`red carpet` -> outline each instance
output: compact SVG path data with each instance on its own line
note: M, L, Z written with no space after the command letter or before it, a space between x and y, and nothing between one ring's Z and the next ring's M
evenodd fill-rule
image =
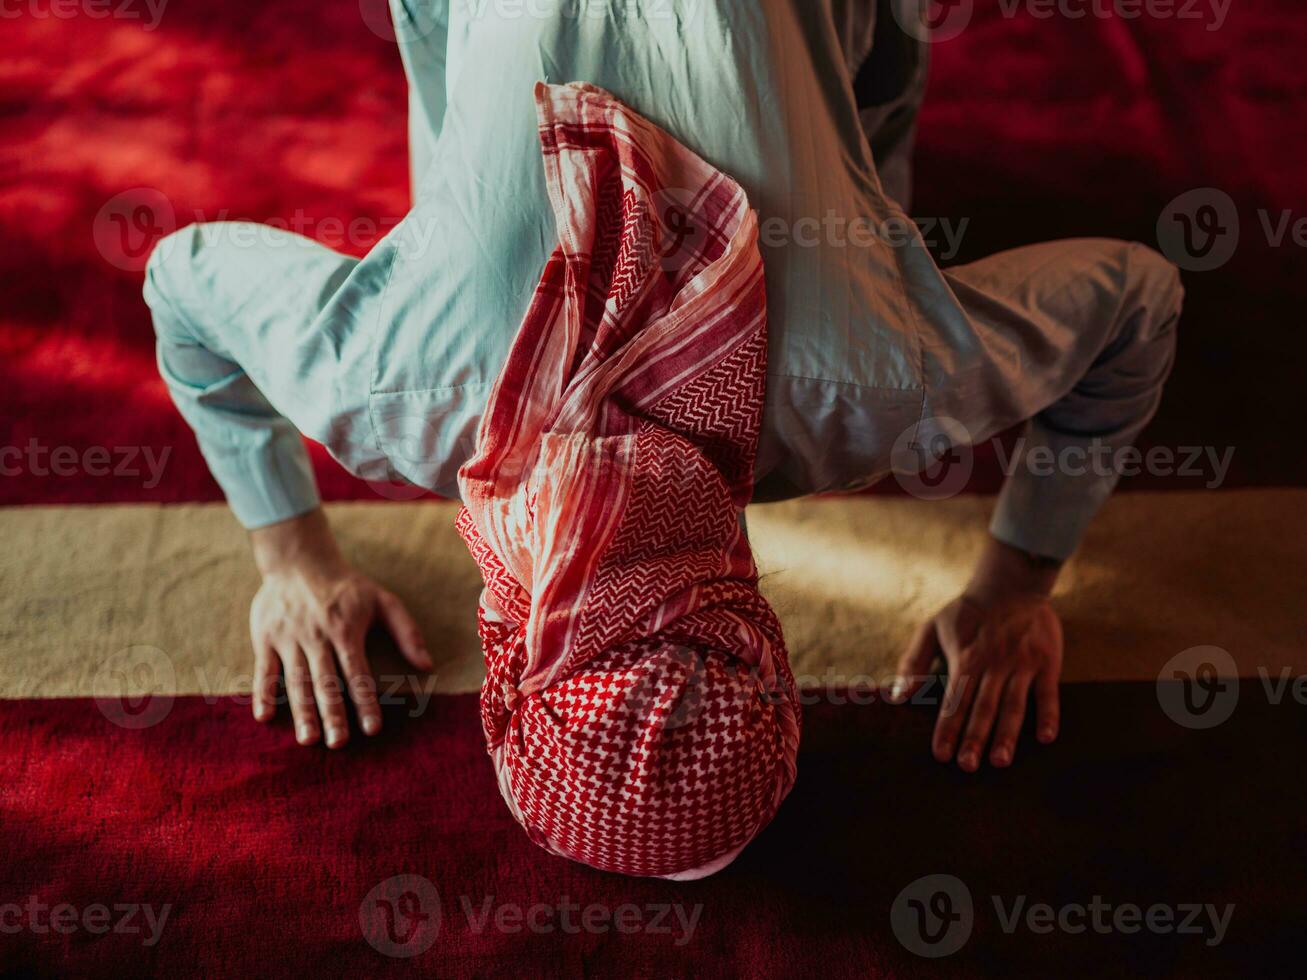
M808 707L797 787L774 824L723 875L689 884L618 878L550 857L531 844L501 803L479 735L474 697L439 697L416 719L395 707L385 736L338 754L295 747L287 724L269 729L252 722L245 706L180 698L156 726L133 732L109 723L92 701L10 702L0 705L0 791L5 847L0 859L0 902L71 904L78 913L96 903L172 906L153 947L143 911L135 917L145 933L0 935L0 971L116 978L129 961L138 975L386 975L415 967L430 975L761 976L805 975L915 977L1114 975L1271 976L1297 959L1307 934L1304 885L1307 717L1296 703L1272 707L1258 683L1244 682L1233 717L1215 730L1187 732L1162 714L1152 684L1079 685L1065 691L1065 737L1054 750L1025 745L1017 768L967 777L927 758L931 710L874 705ZM1023 924L1010 935L1002 923L1023 894L1028 906L1107 904L1106 922L1120 905L1168 905L1182 925L1190 904L1234 905L1225 935L1126 933L1034 933ZM896 940L889 913L904 886L925 874L952 874L967 885L974 904L974 929L959 952L937 961L915 957ZM421 908L440 921L430 948L412 962L384 957L361 938L359 904L382 881L403 874L423 876L439 893ZM554 932L531 932L509 915L542 904L535 921ZM488 908L492 917L479 935L473 927Z
M408 208L404 84L396 50L365 27L358 1L208 4L171 0L155 31L130 18L6 18L0 42L0 446L69 447L80 464L88 447L172 448L161 482L148 487L148 473L93 476L81 464L53 473L39 461L0 481L0 503L211 500L219 494L154 371L150 323L140 295L140 268L153 238L171 224L226 217L281 222L351 252L362 253ZM1307 89L1307 23L1296 0L1238 0L1218 31L1204 20L1004 17L999 0L976 0L971 26L957 38L934 46L934 71L920 138L917 215L969 220L959 260L1056 236L1102 234L1155 242L1155 222L1168 201L1191 188L1218 187L1235 199L1242 225L1241 246L1224 269L1186 276L1189 298L1175 378L1148 440L1163 446L1237 446L1228 484L1307 484L1307 454L1283 452L1278 431L1299 416L1300 365L1307 345L1300 327L1307 294L1303 247L1268 244L1259 211L1307 219L1307 131L1299 110ZM137 188L153 189L142 201L167 208L128 213L128 228L98 214L117 194ZM327 498L378 498L323 457L319 470ZM1206 475L1138 478L1129 486L1198 489ZM993 461L978 467L972 488L994 489L999 474ZM384 0L362 0L371 14Z

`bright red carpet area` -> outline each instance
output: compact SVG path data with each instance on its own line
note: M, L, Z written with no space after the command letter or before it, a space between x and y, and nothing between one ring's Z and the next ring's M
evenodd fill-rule
M928 759L931 709L881 704L808 706L797 787L773 825L724 873L700 882L679 884L603 874L545 854L528 841L499 798L471 696L437 698L415 719L396 705L383 736L339 754L296 747L287 723L270 729L252 722L244 705L179 698L156 726L134 732L110 723L91 701L13 702L0 711L0 802L4 823L0 901L54 905L148 904L161 927L155 945L143 910L128 925L141 933L0 934L0 970L116 978L128 962L137 974L379 976L419 969L424 975L765 976L1258 976L1294 961L1305 938L1303 866L1307 717L1298 704L1271 705L1255 682L1244 682L1233 717L1217 730L1187 732L1165 717L1150 684L1078 685L1065 691L1065 737L1054 749L1023 745L1015 768L969 777ZM897 940L891 918L902 889L926 874L949 874L965 885L973 901L972 932L956 954L934 960L916 957ZM431 944L412 960L384 956L361 936L360 909L376 886L396 875L422 876L435 890L413 889L421 904L398 905L396 950ZM1171 907L1171 931L1094 931L1095 896L1109 924L1120 907ZM1029 926L1028 911L1047 903L1084 931L1040 933ZM1206 910L1180 932L1191 906L1212 906L1226 925L1218 935ZM430 934L412 925L411 913L430 915ZM29 922L26 908L6 921Z

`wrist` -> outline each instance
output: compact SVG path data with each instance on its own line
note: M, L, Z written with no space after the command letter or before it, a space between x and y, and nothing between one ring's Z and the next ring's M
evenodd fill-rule
M990 537L963 594L983 604L999 599L1020 596L1046 598L1051 594L1061 567L1061 561L1024 551Z
M250 531L250 539L256 566L264 578L292 575L304 577L322 577L337 573L346 567L323 511L320 507L305 514Z

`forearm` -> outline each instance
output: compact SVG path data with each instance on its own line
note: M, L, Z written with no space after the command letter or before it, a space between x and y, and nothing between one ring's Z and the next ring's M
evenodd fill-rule
M1046 597L1050 595L1058 577L1062 563L1055 559L1029 553L990 536L987 541L963 594L982 604L988 604L996 599L1017 596L1031 596Z
M161 342L159 356L161 370L175 404L192 429L207 464L239 522L247 528L260 528L311 512L321 505L314 474L302 436L288 420L275 411L239 368L212 355L174 348Z
M1015 550L1065 561L1078 546L1090 522L1114 491L1119 475L1112 463L1116 449L1131 444L1148 415L1140 414L1122 434L1086 436L1070 435L1051 429L1042 418L1031 421L1014 451L1007 467L1008 472L990 523L990 534Z
M322 508L318 507L307 513L249 531L255 564L264 578L289 574L316 576L338 573L346 565Z

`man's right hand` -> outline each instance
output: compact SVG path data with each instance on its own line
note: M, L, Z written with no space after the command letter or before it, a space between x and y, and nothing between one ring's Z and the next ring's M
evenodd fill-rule
M419 670L431 670L432 663L415 620L397 597L357 571L341 557L321 509L252 532L255 558L264 580L251 606L250 625L255 657L253 708L256 719L267 722L275 716L278 678L283 675L299 744L313 745L324 732L328 748L339 748L348 742L349 731L345 706L345 691L355 705L361 729L370 736L379 732L382 722L375 683L365 654L365 639L370 626L378 619L389 629L405 659Z

